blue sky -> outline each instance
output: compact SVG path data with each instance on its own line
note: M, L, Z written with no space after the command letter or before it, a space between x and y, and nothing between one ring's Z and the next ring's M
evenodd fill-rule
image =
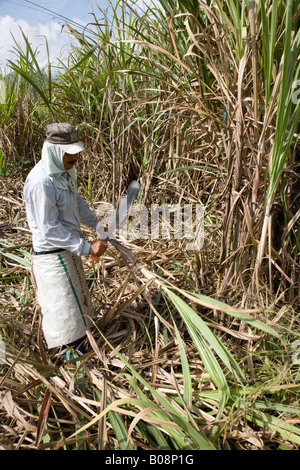
M13 34L19 44L23 44L20 26L28 38L32 45L39 48L39 53L38 58L41 65L46 64L47 60L44 35L46 36L49 44L51 58L59 57L63 57L67 49L69 42L69 36L61 29L66 20L57 15L60 15L84 25L92 21L92 17L91 12L94 11L100 20L102 16L94 0L32 0L32 3L22 0L0 0L0 67L3 69L8 58L13 60L13 56L9 51L13 48L14 44L11 34ZM110 5L108 0L98 0L98 5L104 10L109 11ZM57 14L50 13L49 9ZM48 10L43 10L42 7Z

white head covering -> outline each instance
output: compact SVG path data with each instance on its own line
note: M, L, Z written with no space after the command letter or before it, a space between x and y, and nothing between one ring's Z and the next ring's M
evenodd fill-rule
M59 145L51 143L45 140L42 150L42 159L44 166L47 175L55 185L57 188L66 190L70 189L72 191L77 192L77 187L76 180L77 180L75 167L69 170L64 169L63 158L65 152Z

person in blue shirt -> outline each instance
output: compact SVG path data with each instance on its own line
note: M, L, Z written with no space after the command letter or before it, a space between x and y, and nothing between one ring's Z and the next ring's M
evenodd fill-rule
M83 239L81 228L81 224L91 227L99 234L104 234L104 230L95 213L90 209L89 205L78 192L75 167L85 149L79 138L77 130L70 123L53 123L46 127L46 139L43 146L41 159L30 172L26 179L23 190L28 225L32 233L33 250L32 263L32 274L42 315L43 332L48 348L60 347L61 352L70 346L84 353L82 345L93 319L93 307L82 264L82 256L101 257L108 247L105 241L98 239L92 243Z

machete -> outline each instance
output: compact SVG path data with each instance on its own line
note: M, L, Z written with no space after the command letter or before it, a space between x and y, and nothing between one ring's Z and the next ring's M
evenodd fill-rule
M122 198L115 215L108 228L106 232L105 231L106 238L103 238L103 232L97 231L97 232L101 239L107 242L111 242L114 238L113 235L116 229L120 229L124 224L127 220L128 209L137 197L140 191L140 184L135 180L130 183L126 196ZM99 257L92 257L93 260L97 260Z
M138 196L140 189L140 184L135 180L130 183L126 196L122 198L115 215L106 232L107 236L103 241L110 241L113 237L113 235L116 229L120 229L124 224L127 220L128 210L130 206Z

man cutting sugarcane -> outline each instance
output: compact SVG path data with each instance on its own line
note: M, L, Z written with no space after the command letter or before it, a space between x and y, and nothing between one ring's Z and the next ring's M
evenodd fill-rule
M70 347L84 353L83 343L93 315L93 308L83 269L81 258L90 255L94 257L102 256L107 248L107 242L100 239L91 244L83 239L80 227L81 223L96 230L99 234L103 229L96 215L90 208L88 204L79 194L77 188L75 166L84 148L74 127L67 123L54 123L46 127L46 139L43 146L41 159L29 173L24 186L24 197L28 224L31 231L33 244L32 273L43 318L42 325L44 335L48 348L59 347L63 358L65 358L63 351Z

